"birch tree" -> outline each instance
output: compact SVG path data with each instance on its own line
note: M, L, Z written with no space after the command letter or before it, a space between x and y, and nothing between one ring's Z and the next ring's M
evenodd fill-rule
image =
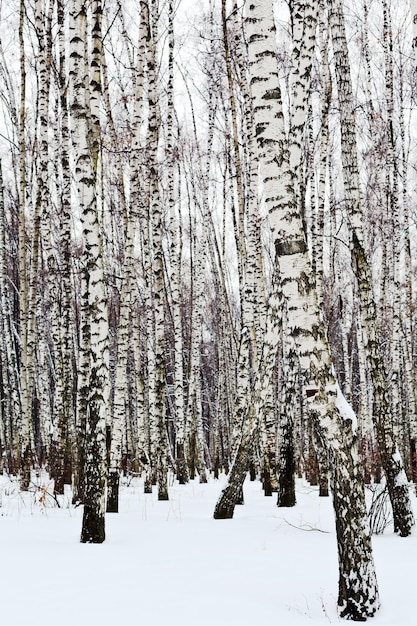
M305 139L304 135L310 92L310 79L316 42L316 32L320 3L314 2L293 0L289 3L291 16L293 50L292 51L291 96L290 130L289 134L290 140L289 152L291 168L293 172L294 186L296 196L303 219L305 220L305 187L303 167L304 163L303 146Z
M259 0L248 5L246 23L254 114L259 159L265 199L269 214L283 294L288 308L288 320L286 332L295 342L305 377L305 389L317 389L309 404L310 411L331 448L333 460L333 492L339 559L339 608L342 616L357 620L373 616L380 605L369 535L366 529L366 511L357 439L352 425L353 415L344 410L344 400L331 372L331 363L324 329L316 302L314 280L311 272L301 218L296 210L294 192L292 187L288 151L284 128L276 60L275 28L271 3L267 0Z
M71 247L71 187L69 155L70 151L69 141L70 137L66 71L66 52L64 26L65 20L65 12L62 0L57 0L58 41L57 64L57 76L59 99L61 149L59 155L62 181L59 198L59 217L60 225L58 246L60 253L58 273L61 298L60 303L56 305L57 327L55 346L56 360L56 383L55 404L56 422L52 438L51 462L52 468L51 473L54 478L54 489L56 493L64 493L64 484L70 482L73 468L76 466L74 392L73 387L74 321L73 308L73 295Z
M31 356L31 348L33 348L34 338L28 337L29 329L29 315L28 300L29 294L27 252L26 213L26 196L27 192L26 183L25 131L26 127L26 68L24 35L25 7L24 0L21 0L19 12L20 81L19 134L19 203L20 207L19 218L19 268L20 294L19 311L20 315L21 355L20 375L21 381L22 412L17 424L20 432L19 458L21 477L21 487L26 490L29 486L33 447L32 428L32 396L33 374L33 360Z
M165 420L166 415L165 384L165 330L164 326L165 304L164 265L162 241L163 224L162 215L162 208L159 185L158 152L161 120L157 84L158 72L157 50L158 38L158 18L159 4L157 0L150 0L148 11L147 61L148 83L148 103L149 109L147 135L148 149L148 188L150 224L152 248L152 276L151 287L153 291L154 308L153 313L153 346L150 347L154 369L153 373L148 370L152 377L152 383L149 389L150 395L149 402L151 427L154 433L154 443L158 488L158 500L168 500L167 471L167 436Z
M93 0L91 7L91 56L88 56L87 3L82 0L75 0L70 15L70 108L72 120L71 131L75 178L77 187L77 200L83 228L83 251L81 277L82 318L80 343L79 418L85 424L86 434L85 495L81 542L100 543L105 539L106 438L106 417L109 406L108 321L106 292L104 277L102 236L100 226L97 192L97 175L99 164L100 117L99 112L101 86L100 71L102 50L101 43L101 4Z
M136 230L143 201L141 199L142 186L140 180L141 170L140 153L141 145L140 132L143 114L146 50L149 27L148 12L148 6L146 2L141 2L138 42L138 51L134 85L134 101L132 119L132 131L130 165L130 191L129 202L127 207L125 240L124 245L124 258L122 272L122 283L120 293L120 305L119 320L117 330L117 351L115 368L114 401L109 467L107 512L118 512L118 499L120 472L122 453L122 437L128 403L126 379L128 374L128 357L134 343L132 333L140 332L135 327L134 311L138 309L138 295L136 283L135 244Z
M238 351L238 371L235 410L235 429L234 438L238 440L240 428L245 428L242 422L245 418L245 408L253 386L254 374L265 365L261 359L262 343L266 317L266 290L261 235L261 212L258 200L258 190L256 150L252 105L248 79L248 70L237 3L233 2L230 16L226 12L226 2L222 0L222 17L224 50L229 99L233 157L236 205L233 212L239 283L240 320L241 334ZM261 458L261 469L265 495L271 495L277 488L276 440L277 436L276 413L273 404L273 387L272 368L265 369L265 401L259 405L259 416L255 417L259 427L259 451Z
M13 316L9 284L10 280L7 272L8 264L7 248L8 248L7 226L5 209L2 164L0 163L0 290L1 320L0 365L1 371L2 391L0 435L0 440L2 459L2 469L6 469L9 473L14 473L18 468L17 462L19 450L19 434L16 428L16 416L20 414L21 408L21 401L18 370L18 362L16 347Z
M182 264L183 242L181 207L180 188L180 184L176 190L175 179L175 173L177 168L178 150L175 146L174 127L175 108L174 103L174 68L175 45L174 22L174 2L170 0L167 7L168 31L168 70L167 93L166 140L168 202L170 215L170 243L169 254L170 274L171 310L173 330L174 352L173 382L174 388L175 440L175 454L177 478L180 484L186 484L189 479L185 450L186 446L186 435L184 389L182 302Z

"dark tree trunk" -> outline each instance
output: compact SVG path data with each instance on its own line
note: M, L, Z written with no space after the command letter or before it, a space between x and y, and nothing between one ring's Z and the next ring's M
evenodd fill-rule
M180 484L187 484L189 480L188 470L185 455L184 443L182 441L181 443L177 442L176 447L176 464L177 478Z
M119 490L120 476L119 472L109 472L107 486L107 504L106 511L110 513L118 513L119 509Z
M336 517L336 529L339 560L339 589L338 602L341 617L355 621L366 621L367 617L374 615L379 605L379 601L375 580L369 578L369 569L367 564L371 554L371 541L369 535L365 533L363 528L358 527L366 517L366 512L361 508L364 501L363 493L357 496L351 491L361 489L360 481L356 480L352 485L351 471L360 472L361 468L359 466L354 469L349 467L348 450L346 450L345 458L347 467L334 467L333 486L333 493L334 507L339 513Z
M277 507L292 507L296 505L295 488L295 468L294 449L292 433L292 427L282 442L280 448L281 461L278 479Z
M85 504L84 507L83 522L81 536L81 543L103 543L105 540L105 521L104 514L98 513L96 506Z
M317 428L313 428L313 434L317 452L318 472L319 496L324 497L329 496L329 463L328 452L327 447L325 443L317 432Z
M271 474L268 456L265 452L262 473L262 479L264 494L266 497L272 496L273 491L272 490L272 485Z
M233 519L234 509L237 504L243 503L243 485L249 466L253 442L254 429L249 427L249 424L245 424L240 443L228 477L228 481L221 494L214 511L214 519Z

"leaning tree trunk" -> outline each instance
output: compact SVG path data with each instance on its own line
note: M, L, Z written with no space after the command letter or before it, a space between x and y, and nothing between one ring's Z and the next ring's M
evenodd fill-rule
M227 26L226 3L222 0L223 36L230 102L238 211L235 220L235 235L239 272L241 323L241 335L239 344L237 385L234 412L234 459L227 485L216 507L215 517L232 516L235 503L241 501L242 483L253 452L254 436L258 437L259 427L265 495L270 495L277 487L276 446L276 419L273 403L273 347L270 358L262 360L262 338L264 334L266 319L265 287L263 274L258 196L258 176L256 158L256 145L252 117L251 96L247 76L247 62L243 50L237 4L233 2L233 14L232 31L234 35L233 46L229 46L229 34ZM257 385L262 378L262 401L257 401L257 409L248 409L251 395L258 392L254 390L251 372L260 372L256 377ZM234 91L237 87L243 100L243 130L244 140L239 139L237 107ZM232 77L231 50L234 51L238 82L234 86ZM244 146L242 156L240 143ZM243 167L247 168L243 177Z
M305 374L305 389L313 391L309 404L312 417L318 421L320 429L330 446L334 468L334 500L339 558L339 595L338 602L342 616L358 620L374 615L379 605L378 593L369 534L366 530L366 511L357 438L352 425L352 415L342 410L343 404L339 400L341 393L332 377L330 356L325 337L325 331L317 305L314 280L311 271L301 218L296 209L287 149L276 60L275 28L271 0L256 0L248 6L246 23L254 114L260 169L264 190L265 202L268 209L283 293L289 312L286 331L292 335L299 354L301 369Z
M255 318L253 306L253 294L254 282L249 279L253 272L253 258L248 262L247 240L245 236L244 226L245 218L245 193L242 166L241 150L238 133L235 91L232 75L231 53L229 44L228 21L226 11L226 0L221 0L221 14L223 33L224 57L228 86L228 102L230 109L230 122L234 167L231 190L232 204L232 213L237 260L239 298L241 322L241 335L239 343L237 371L238 369L236 396L232 438L232 447L239 440L245 408L250 392L251 354L256 361L257 356L253 333L253 322ZM239 40L235 49L238 50Z

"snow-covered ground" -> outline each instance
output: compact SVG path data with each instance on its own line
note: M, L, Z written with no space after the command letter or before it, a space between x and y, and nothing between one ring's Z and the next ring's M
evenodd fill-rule
M69 497L61 497L61 508L54 507L51 497L40 490L22 497L7 478L0 481L0 570L1 622L18 626L113 626L117 625L176 626L254 626L268 623L282 626L321 625L340 622L336 606L338 574L334 523L330 498L319 498L317 489L299 481L297 492L297 507L290 509L277 509L274 498L264 498L259 482L245 482L245 505L236 507L234 520L213 520L212 513L224 479L201 486L196 480L185 486L171 485L169 502L158 502L155 494L144 495L140 479L122 487L121 513L106 516L106 543L99 545L79 544L82 511L69 506ZM397 538L388 528L383 535L372 538L383 609L369 622L376 626L412 626L416 623L415 580L417 557L417 533L406 539Z

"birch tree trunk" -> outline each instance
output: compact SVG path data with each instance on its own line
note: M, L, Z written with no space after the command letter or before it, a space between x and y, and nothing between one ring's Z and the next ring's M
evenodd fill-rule
M174 2L170 0L168 4L168 67L166 137L166 151L168 167L168 202L170 214L170 247L169 251L170 267L171 305L173 325L174 357L173 379L174 391L175 437L175 455L177 478L180 484L186 484L189 480L188 470L185 452L186 435L185 420L183 349L182 298L182 254L183 250L181 206L179 196L180 190L175 188L175 173L178 151L175 147L174 128L174 64L175 48L174 25Z
M306 207L306 188L304 170L304 155L303 146L305 142L306 122L310 96L310 79L315 47L319 3L302 0L294 0L289 3L291 17L293 49L292 54L291 99L289 142L289 160L298 214L302 217L306 238L307 236ZM294 391L298 377L298 365L295 347L292 338L288 337L284 327L284 372L288 372L288 379L283 382L284 408L280 414L281 430L280 461L281 469L279 477L278 506L293 506L295 502L295 487L294 430L296 422L296 398Z
M207 227L203 225L203 231L200 241L193 237L191 243L191 257L196 260L193 263L193 275L191 291L191 307L190 338L188 373L188 388L186 410L186 421L189 432L189 450L187 455L189 466L190 478L194 478L197 470L201 484L207 482L205 462L205 445L203 429L203 421L201 400L200 351L203 317L204 291L206 263L208 246L207 237ZM207 198L202 198L204 204Z
M408 230L401 202L403 197L404 206L408 206L408 198L401 193L401 183L406 189L407 173L399 165L397 159L400 146L403 153L405 139L401 121L402 115L398 113L399 129L396 125L397 114L395 100L394 55L393 26L391 14L391 3L383 0L383 42L385 66L385 85L387 116L386 125L386 164L385 168L386 180L387 220L390 226L386 230L386 248L390 250L392 256L388 264L388 275L389 287L386 291L389 299L389 307L392 311L392 337L390 343L390 388L393 428L403 460L407 468L410 457L410 429L415 421L415 394L410 376L409 351L410 340L412 336L410 323L404 318L412 318L406 304L404 294L408 290L403 288L407 261ZM403 81L402 76L399 82Z
M296 404L300 400L296 392L299 374L299 363L296 345L292 336L288 333L283 333L283 367L284 373L279 404L279 441L277 507L292 507L296 504L295 487L295 441L294 432L296 420ZM288 328L286 320L283 327ZM285 310L285 317L289 313Z
M58 75L60 103L61 129L61 155L60 153L62 183L60 191L60 220L59 247L61 255L61 263L59 270L61 281L62 306L59 308L58 333L59 340L56 346L57 375L56 404L57 424L52 438L56 456L54 460L54 489L56 493L64 493L64 484L70 482L71 473L76 465L75 426L75 416L73 396L73 385L74 381L73 370L74 320L72 306L73 290L71 260L71 185L69 155L69 119L67 95L64 23L65 17L63 0L57 0L57 16L59 29L58 38Z
M317 22L320 6L319 1L301 0L291 0L290 5L293 44L292 57L293 66L291 80L291 97L290 134L290 144L289 149L291 170L293 173L294 189L297 201L302 217L305 223L305 188L303 166L304 161L303 152L303 147L306 121L310 91L310 79L315 47Z
M165 395L166 391L165 372L165 330L164 326L165 304L164 267L162 236L163 225L162 216L162 206L159 187L158 156L159 136L161 123L157 88L157 78L158 4L158 0L151 0L149 4L149 29L147 57L148 85L148 102L149 110L147 139L148 143L148 166L150 209L150 220L152 231L153 253L153 263L152 268L154 281L153 285L155 344L155 375L153 393L156 433L156 453L158 492L158 500L168 500L167 471L167 435L165 419L166 415Z
M19 447L19 434L16 429L15 418L21 411L21 402L15 340L13 330L13 320L9 284L10 280L7 271L8 264L7 253L8 244L6 232L6 227L2 165L0 161L0 294L1 322L0 331L2 336L0 350L0 361L2 390L1 394L0 431L0 439L2 447L1 454L2 454L1 471L4 469L13 475L18 466L17 462Z
M105 538L106 439L106 419L109 403L108 320L103 260L103 245L99 219L97 193L97 176L99 153L99 109L101 86L100 74L101 56L101 4L93 0L91 7L91 55L89 65L87 61L87 4L82 0L75 0L70 15L70 100L72 119L71 135L75 166L75 179L77 187L77 198L81 213L84 242L81 282L82 292L80 363L79 406L79 417L86 423L86 449L84 509L81 536L81 543L102 543Z
M317 185L317 203L313 202L312 217L312 270L316 280L316 289L319 309L323 311L324 305L323 301L324 291L323 283L324 273L323 248L324 236L325 195L326 191L327 166L329 147L329 114L332 98L332 88L328 58L328 34L324 23L325 17L323 14L318 28L322 70L321 123L319 157L319 169Z
M27 252L26 213L26 197L27 193L25 143L26 113L26 69L24 37L25 1L21 0L20 4L19 19L20 74L19 144L19 189L20 195L19 202L20 206L19 219L19 263L20 301L19 301L21 349L20 377L22 412L17 424L19 432L19 468L21 476L21 489L27 489L30 481L30 472L32 461L33 440L32 425L32 394L33 376L30 353L30 348L33 343L28 337L29 329L29 321L28 296L29 290Z
M140 5L140 17L137 62L135 76L135 90L132 120L132 130L130 172L130 194L126 218L126 228L124 248L124 257L120 295L120 304L119 321L117 331L117 351L115 369L114 398L114 412L113 416L109 464L107 512L118 512L118 499L121 461L122 457L122 438L128 403L127 392L128 358L133 346L132 335L140 330L135 328L134 313L138 308L138 296L136 283L135 258L135 243L136 229L139 222L140 210L143 204L141 197L143 191L140 180L141 172L141 165L139 156L141 147L140 138L140 127L142 122L144 99L144 72L147 53L147 41L149 34L148 4L143 0ZM139 376L133 364L134 376ZM122 176L121 163L119 175Z
M409 400L408 409L408 421L410 425L411 435L411 456L414 462L412 462L412 479L416 486L416 494L417 492L417 464L416 460L417 424L417 395L415 387L415 377L413 365L413 355L414 353L413 344L410 345L407 339L414 336L415 327L412 314L413 304L412 292L413 292L411 244L410 229L410 210L407 191L407 186L404 184L403 188L404 192L404 215L403 219L404 223L404 232L402 244L405 254L405 275L406 279L405 302L405 315L404 324L406 341L404 346L405 354L406 380L406 388L408 391ZM411 0L412 41L414 70L414 80L417 75L417 0ZM404 112L402 108L401 113L400 124L403 147L403 179L406 180L407 164L405 157L404 139L405 135ZM414 99L414 106L416 103L416 99Z
M266 312L265 283L263 273L260 224L260 212L258 200L258 175L256 157L256 143L253 125L252 105L247 72L248 68L242 38L242 26L238 18L239 11L236 1L233 2L230 33L226 13L226 2L222 0L222 14L223 36L228 84L235 170L237 203L235 235L238 264L240 307L241 315L241 335L238 353L238 372L235 409L235 437L238 441L236 455L250 459L251 452L243 449L244 442L250 442L250 438L240 436L241 429L252 429L251 423L246 423L246 408L253 386L253 373L264 367L264 363L261 359L263 333L265 328ZM264 402L259 404L259 415L251 415L249 422L255 419L259 421L259 438L263 480L265 495L271 495L277 488L276 440L277 436L276 415L273 404L273 389L272 368L268 367L263 373L265 389ZM243 101L241 139L238 130L237 99L235 90ZM238 77L235 86L233 82L232 60ZM235 465L241 465L236 460Z

